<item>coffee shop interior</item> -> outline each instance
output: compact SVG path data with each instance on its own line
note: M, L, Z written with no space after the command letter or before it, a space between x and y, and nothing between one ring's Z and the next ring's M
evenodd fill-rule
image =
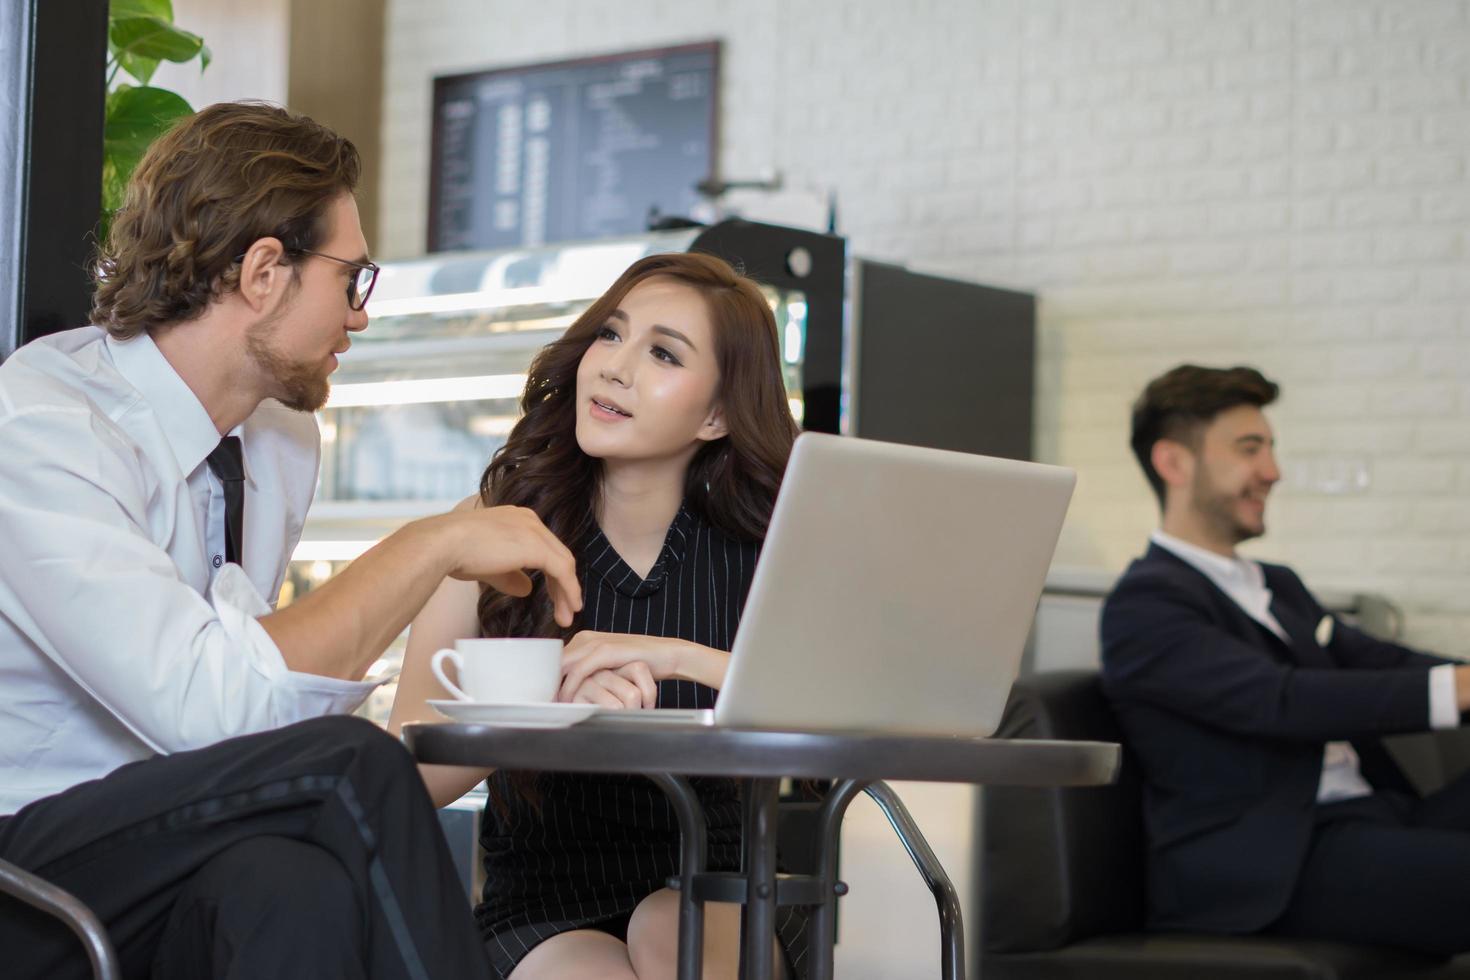
M162 62L148 82L199 106L255 98L307 114L353 140L363 159L357 202L371 257L382 267L368 312L317 419L323 447L319 486L278 600L289 605L408 520L447 510L470 491L516 421L528 363L637 258L699 249L737 257L773 307L790 410L804 429L1070 467L1078 479L1022 656L1018 686L1097 674L1101 603L1159 524L1159 508L1129 448L1130 407L1147 382L1178 364L1255 367L1281 387L1269 410L1280 473L1269 502L1269 533L1243 545L1245 557L1292 566L1333 616L1370 634L1455 660L1470 658L1470 9L1467 0L845 0L544 0L532 5L480 0L172 0L171 21L208 45L209 61ZM1300 951L1230 936L1201 948L1152 946L1132 964L1144 932L1143 818L1125 750L1121 783L1103 790L892 783L959 896L969 976L1202 976L1198 963L1300 977L1398 975L1365 946L1308 963ZM40 335L87 323L87 250L101 187L103 114L106 0L12 5L0 50L7 104L0 195L1 357ZM879 802L859 796L842 822L834 975L855 980L941 976L943 952L934 894ZM443 809L441 823L472 892L483 791ZM1405 742L1390 749L1416 780L1470 765L1470 752ZM1118 741L1117 730L1050 716L1043 696L1021 735ZM395 690L379 687L359 713L386 724ZM369 674L396 670L404 654L401 637Z

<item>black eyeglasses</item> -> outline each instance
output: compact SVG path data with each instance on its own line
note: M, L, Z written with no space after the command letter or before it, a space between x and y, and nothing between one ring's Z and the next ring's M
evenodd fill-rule
M344 259L321 252L304 249L291 249L288 254L310 255L324 258L353 268L357 272L348 280L347 297L350 308L355 311L361 311L368 301L381 268L373 262L362 262Z

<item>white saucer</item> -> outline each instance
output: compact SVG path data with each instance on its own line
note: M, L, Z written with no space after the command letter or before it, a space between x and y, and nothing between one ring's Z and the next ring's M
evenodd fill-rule
M582 721L598 711L597 705L582 703L487 703L445 699L428 701L429 705L447 717L461 722L494 726L526 728L565 728Z

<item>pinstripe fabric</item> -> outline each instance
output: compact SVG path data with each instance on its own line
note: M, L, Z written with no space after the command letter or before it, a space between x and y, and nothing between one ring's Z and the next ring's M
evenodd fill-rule
M676 815L659 789L642 777L542 773L539 778L541 812L511 791L502 773L491 777L493 791L507 803L507 814L488 806L481 825L488 882L476 916L497 976L505 977L535 944L560 932L595 927L626 939L627 919L638 903L677 873L679 836ZM644 580L623 561L598 529L576 548L584 593L583 628L601 631L676 637L727 651L731 646L754 571L758 545L732 540L683 507L671 525L659 558ZM713 871L739 868L740 805L734 782L721 779L695 779L709 822L709 866ZM710 708L717 692L691 681L669 680L658 682L659 707ZM806 946L804 909L781 909L777 930L800 977Z

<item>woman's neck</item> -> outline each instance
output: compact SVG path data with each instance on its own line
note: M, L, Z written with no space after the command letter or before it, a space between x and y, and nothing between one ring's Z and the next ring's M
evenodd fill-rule
M657 560L669 527L682 504L687 463L681 461L676 466L667 462L635 464L604 462L598 524L618 554L641 578L645 579Z

